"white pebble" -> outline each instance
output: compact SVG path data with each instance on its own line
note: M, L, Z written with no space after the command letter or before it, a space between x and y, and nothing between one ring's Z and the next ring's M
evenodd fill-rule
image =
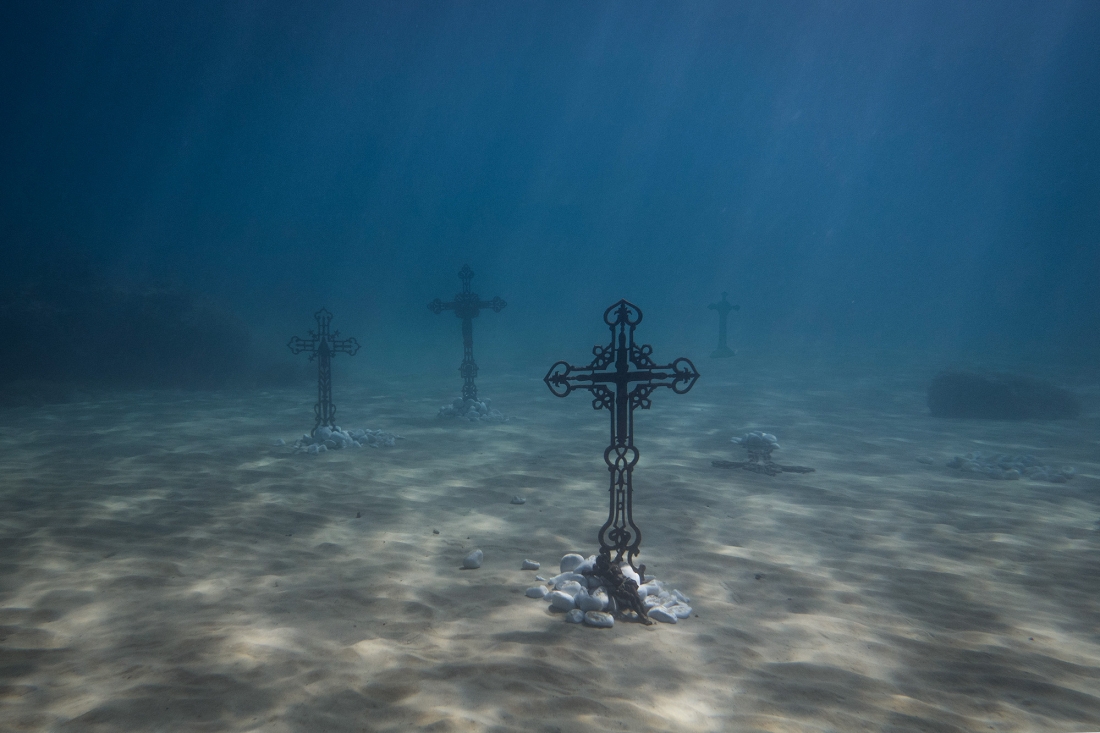
M477 569L482 565L484 554L479 548L470 553L463 559L462 564L463 568L470 569Z
M526 498L518 495L514 495L511 500L511 504L520 505L524 504L526 502Z
M611 628L614 624L614 620L611 614L599 611L589 611L584 614L584 621L587 625L599 628Z
M526 559L522 562L521 569L524 570L538 570L540 567L540 563Z
M656 606L648 611L649 618L663 623L676 624L678 619L677 616L667 609L661 606Z
M678 590L673 590L671 595L682 603L686 604L690 603L691 599L682 593Z
M535 586L527 589L525 593L526 597L538 599L544 598L547 594L547 588L543 586Z
M582 593L587 594L583 586L579 583L575 581L569 581L555 587L555 590L569 595L575 598Z
M565 616L565 621L569 623L579 624L585 620L585 612L579 609L575 608L567 612Z
M606 595L590 595L585 593L575 596L575 602L578 608L584 611L603 611L607 605L607 599Z
M564 555L560 562L560 572L564 573L572 571L584 562L585 558L578 554L571 554L573 553Z
M572 572L580 574L588 573L592 573L595 568L596 555L592 555L574 568L573 568Z
M668 611L679 619L685 619L690 618L692 611L691 607L681 603L668 608Z
M546 596L550 601L552 608L564 611L572 610L575 607L574 596L561 591L553 591Z
M561 586L568 582L575 582L582 585L587 586L588 579L584 576L566 572L568 573L563 573L550 579L550 582L554 585L555 589L560 589Z

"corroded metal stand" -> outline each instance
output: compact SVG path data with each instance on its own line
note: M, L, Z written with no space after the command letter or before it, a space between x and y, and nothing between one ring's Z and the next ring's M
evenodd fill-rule
M309 353L309 361L318 361L318 401L315 406L315 424L311 432L311 436L322 424L334 429L336 408L332 401L332 384L331 359L334 354L339 353L355 354L361 348L355 338L339 339L339 331L330 332L329 328L333 315L323 308L314 315L318 325L316 331L310 330L308 339L293 337L287 345L294 355L303 352Z
M489 308L498 313L508 304L498 296L489 301L482 301L477 294L471 292L471 284L474 273L467 263L459 273L462 284L462 291L455 296L454 301L445 303L437 298L428 304L428 308L434 313L438 314L445 310L454 310L456 317L462 319L462 329L464 353L463 360L460 366L460 374L463 379L462 398L467 399L477 400L477 391L475 380L478 370L473 355L473 342L472 319L478 316L482 308Z
M711 353L711 358L729 358L735 355L734 351L730 350L727 344L727 335L728 315L731 311L739 310L739 305L733 305L729 303L727 299L728 293L723 291L721 301L714 303L708 305L708 309L717 311L719 316L719 338L718 347Z
M551 367L544 380L553 394L562 398L577 389L588 389L593 395L593 409L608 409L611 413L611 442L603 454L610 473L610 505L608 519L599 531L600 555L597 568L610 568L625 560L644 579L645 566L635 567L634 560L639 553L641 533L632 517L632 471L639 458L639 451L634 447L633 412L636 408L647 409L651 407L650 395L659 387L668 387L678 394L688 393L700 376L690 360L681 357L667 365L658 365L651 358L652 346L635 344L633 332L642 319L641 309L625 300L621 300L606 310L603 317L613 336L607 346L596 345L593 349L594 359L588 366L578 367L561 360Z

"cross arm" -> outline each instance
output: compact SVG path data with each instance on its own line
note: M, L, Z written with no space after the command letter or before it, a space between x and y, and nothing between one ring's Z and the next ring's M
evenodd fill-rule
M550 369L543 380L554 395L558 397L564 397L576 389L591 389L594 385L594 374L595 370L591 367L575 367L564 361L558 361Z
M638 382L640 387L650 387L649 391L658 387L665 387L670 388L678 394L683 394L691 390L698 379L700 374L689 359L682 357L677 359L670 364L653 367L643 371L630 373L631 381Z
M613 409L614 403L614 393L599 378L605 373L592 366L582 367L575 367L564 361L559 361L553 365L543 380L556 397L565 397L573 391L579 389L588 389L593 395L592 405L594 409Z
M456 304L452 302L443 303L438 297L428 304L427 308L437 315L444 310L453 310Z
M490 308L495 312L499 312L506 307L507 303L503 299L498 296L489 301L483 301L479 300L477 303L477 308Z
M334 352L346 353L350 355L355 355L360 347L359 342L353 337L343 339L333 339L331 349Z
M291 338L288 343L288 347L293 354L298 354L304 351L316 351L317 337L311 334L311 338L307 340L296 336Z

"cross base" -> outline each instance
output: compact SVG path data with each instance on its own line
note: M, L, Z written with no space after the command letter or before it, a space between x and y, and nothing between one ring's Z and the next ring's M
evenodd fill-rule
M736 352L725 346L720 346L711 353L711 358L730 358L736 355Z
M504 422L508 419L499 411L491 407L491 400L487 398L478 399L468 398L457 398L449 405L441 406L437 414L438 417L447 417L466 420L473 423L488 422Z

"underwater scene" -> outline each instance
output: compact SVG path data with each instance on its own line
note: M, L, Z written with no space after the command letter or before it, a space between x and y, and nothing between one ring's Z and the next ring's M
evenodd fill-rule
M1092 0L579 2L274 0L43 2L0 7L0 730L61 733L642 732L1100 732L1100 4Z

